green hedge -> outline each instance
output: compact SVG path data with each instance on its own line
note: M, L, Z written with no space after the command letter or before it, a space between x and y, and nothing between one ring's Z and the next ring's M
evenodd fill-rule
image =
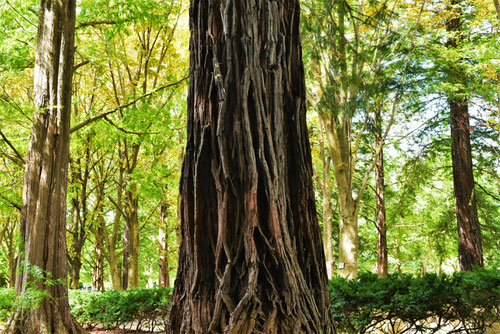
M14 290L4 288L0 288L0 322L2 322L6 321L10 313L14 303L15 299L15 294Z
M91 292L76 290L70 290L69 296L71 312L77 319L79 323L91 327L99 324L108 328L125 327L138 329L164 328L167 321L172 290L171 288L157 288L155 289L132 289L124 291Z
M431 333L440 329L449 333L484 333L491 324L499 320L500 314L500 271L479 269L473 273L465 272L439 276L434 274L428 274L422 277L395 274L380 279L373 273L361 273L357 279L349 281L337 277L330 282L331 307L338 333L359 333L378 332L387 333L408 332Z
M422 277L395 274L379 279L373 273L361 273L357 279L349 281L341 278L336 278L330 281L331 309L334 316L337 332L342 333L400 333L405 332L432 333L440 329L444 332L465 333L484 333L489 326L500 319L500 270L477 269L474 273L456 273L452 275L442 275L428 274ZM91 292L75 290L70 291L69 299L72 313L80 323L91 327L99 324L108 328L123 327L138 329L163 329L167 321L172 289L167 288L157 289L135 289L124 291ZM0 321L5 320L13 306L15 297L12 290L0 289Z

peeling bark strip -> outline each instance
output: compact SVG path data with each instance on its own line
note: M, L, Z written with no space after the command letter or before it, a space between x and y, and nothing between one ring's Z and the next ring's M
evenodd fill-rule
M474 189L472 154L470 139L470 130L468 106L465 89L466 85L466 74L460 65L450 64L450 83L461 86L458 93L449 96L452 150L452 159L455 203L458 228L459 250L458 248L460 271L472 271L474 266L484 267L482 246L481 229L478 217ZM447 43L448 48L457 48L463 37L463 30L461 20L462 11L459 7L460 1L452 0L451 4L459 12L447 21L446 29L452 36Z
M299 0L294 0L192 0L190 12L191 42L190 83L188 101L188 140L181 182L182 237L177 278L173 297L169 333L330 333L334 332L330 313L325 262L320 231L315 210L309 142L305 118L305 90L299 28Z
M50 297L44 299L40 306L33 310L26 310L14 315L6 331L8 333L38 334L45 333L82 333L83 331L70 314L67 296L68 292L65 284L47 285L47 273L51 274L50 280L67 279L66 244L66 198L68 170L72 79L74 46L75 0L40 0L39 18L34 87L35 97L35 110L27 161L23 193L23 205L21 215L21 233L24 243L24 261L19 263L21 272L16 282L16 291L22 294L33 280L39 290L47 291ZM36 266L43 270L46 277L37 281L29 274L28 266Z

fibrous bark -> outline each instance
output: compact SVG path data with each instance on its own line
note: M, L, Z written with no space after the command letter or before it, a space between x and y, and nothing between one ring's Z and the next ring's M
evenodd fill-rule
M192 0L190 13L191 39L190 86L188 100L188 140L181 181L182 236L177 277L173 298L168 333L332 333L333 328L329 306L326 271L320 229L317 221L312 181L312 168L305 114L305 90L299 28L299 0L274 1Z
M35 110L28 154L23 192L23 205L21 215L21 234L24 245L24 255L19 263L20 273L16 282L16 291L21 294L34 284L38 290L46 291L50 297L46 297L36 308L29 310L21 310L13 315L6 330L7 333L37 334L44 333L82 333L83 331L71 315L67 297L68 289L65 283L48 284L52 281L60 280L64 283L67 279L66 216L66 196L68 171L72 81L74 46L75 0L40 0L38 34L34 80ZM37 280L30 269L35 267L43 270L43 277Z
M457 87L456 91L449 94L448 100L450 107L450 113L454 190L456 214L458 227L459 253L459 263L461 271L472 271L474 266L484 267L482 244L481 229L478 217L474 189L472 154L470 138L470 128L467 96L465 90L467 83L465 71L460 64L452 62L448 71L450 83ZM463 37L461 18L460 1L452 0L451 4L454 8L453 16L447 22L446 27L451 36L448 40L447 45L450 49L457 49Z

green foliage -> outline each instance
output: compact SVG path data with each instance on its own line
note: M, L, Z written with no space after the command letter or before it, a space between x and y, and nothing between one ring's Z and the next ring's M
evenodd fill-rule
M172 288L157 288L155 289L133 289L124 291L91 292L76 290L71 290L69 296L71 312L81 324L89 326L100 324L110 328L136 323L138 329L147 324L151 327L165 325L168 317Z
M418 277L406 274L393 274L380 279L373 273L361 273L357 279L349 281L339 277L333 279L330 283L331 308L335 318L337 330L343 333L366 333L376 330L386 333L391 333L407 331L426 332L434 332L439 329L451 331L455 333L467 332L482 333L492 324L500 318L500 270L478 269L474 272L464 272L447 275L428 274Z
M11 289L0 289L0 322L6 321L8 317L12 310L14 304L15 298L15 291Z

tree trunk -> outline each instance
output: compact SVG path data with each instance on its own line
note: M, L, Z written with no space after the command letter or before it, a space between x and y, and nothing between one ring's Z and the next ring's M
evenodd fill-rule
M468 101L466 95L466 75L462 66L454 62L449 64L449 82L458 87L457 91L449 94L448 99L450 111L453 174L455 203L458 228L460 271L472 271L474 266L484 267L482 245L481 230L477 212L474 184L472 157L470 138L470 129L468 107ZM450 49L457 49L463 37L463 32L461 24L461 11L459 7L460 1L452 0L451 3L458 13L448 20L446 26L448 32L452 34L447 43Z
M323 208L323 239L325 250L326 263L327 273L328 278L330 279L334 276L335 270L335 265L333 243L333 212L331 195L330 172L329 167L331 159L328 157L326 157L326 162L324 170L323 183L324 188L323 197L322 210Z
M348 197L343 199L339 198L339 223L340 227L339 232L339 276L350 279L357 277L358 273L358 247L359 243L358 238L358 212L356 204L350 197L350 193L344 193ZM339 197L341 193L339 186Z
M66 197L68 173L69 147L74 41L75 13L75 0L56 1L50 0L41 0L39 7L39 18L36 57L34 77L35 110L27 161L23 192L23 205L21 215L21 232L24 248L24 255L19 262L20 273L16 282L16 289L19 294L24 293L33 283L39 290L47 292L48 296L38 306L31 310L21 310L13 315L5 333L39 334L44 333L84 333L70 313L67 296L69 291L65 283L47 284L49 279L66 281L68 273L67 265L66 230ZM37 279L32 273L35 266L43 271L43 279Z
M346 114L335 115L331 113L321 113L320 116L325 128L328 151L333 163L333 168L338 191L339 205L339 268L338 272L340 276L347 278L355 278L358 273L358 207L357 200L353 198L353 179L354 169L351 139L351 122ZM362 191L358 196L362 196Z
M77 198L73 198L71 202L73 207L73 212L72 216L73 222L72 228L69 229L70 235L70 244L68 247L69 276L69 284L71 289L79 289L80 272L82 264L81 259L81 251L83 247L79 247L78 232L80 224L79 203Z
M499 109L497 110L500 110L500 69L498 70L497 71L497 105ZM494 2L495 8L497 15L498 22L500 25L500 4L499 0L493 0Z
M80 274L82 264L80 258L73 258L70 265L69 270L70 277L69 278L69 287L72 289L77 289L79 288Z
M377 107L375 118L375 139L376 155L375 157L376 161L375 170L376 192L376 201L377 217L376 221L377 229L377 270L379 278L387 275L388 271L388 262L387 235L386 219L385 198L384 160L383 149L384 145L382 131L382 120L380 107Z
M129 277L129 261L130 255L129 257L130 241L130 233L129 224L127 220L126 219L124 226L123 236L124 240L123 241L123 254L122 277L122 287L123 291L128 289Z
M325 253L327 272L328 279L330 279L334 276L335 270L335 265L333 245L333 212L331 194L332 193L330 172L331 158L328 154L325 154L325 143L324 136L325 128L320 117L319 125L320 137L320 156L322 172L323 176L321 180L317 174L317 181L322 193L323 229L323 241L325 249Z
M103 243L104 229L106 228L104 224L104 218L103 220L98 221L98 225L95 243L95 254L93 273L93 278L92 282L93 286L93 290L98 291L104 291L104 264L103 247Z
M172 303L168 333L333 333L333 326L329 306L326 269L320 229L316 217L309 143L305 116L305 86L300 43L299 0L271 1L208 1L192 0L190 13L191 41L190 84L188 102L188 140L181 181L182 237L177 278Z
M133 191L127 191L128 203L129 207L127 225L128 223L128 287L137 288L139 287L139 232L138 209L138 205L139 201L136 193L137 189L134 187ZM125 285L123 289L126 289Z
M161 225L159 229L159 279L158 283L159 287L169 287L170 285L169 269L168 256L168 244L167 223L166 219L167 211L167 205L163 203L160 207L160 215Z

